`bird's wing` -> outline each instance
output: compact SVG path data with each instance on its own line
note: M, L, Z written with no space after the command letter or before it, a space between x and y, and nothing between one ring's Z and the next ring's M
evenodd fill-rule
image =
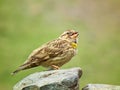
M67 41L56 39L58 40L54 40L48 43L37 49L32 52L28 58L28 60L24 63L30 63L28 62L35 63L41 63L47 60L51 59L55 57L60 56L62 55L65 48L68 43L65 42Z

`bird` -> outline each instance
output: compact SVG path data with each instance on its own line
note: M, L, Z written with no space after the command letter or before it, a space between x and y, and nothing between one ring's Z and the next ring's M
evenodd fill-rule
M23 70L29 69L32 68L39 66L42 66L48 68L50 70L55 70L60 69L60 67L70 61L74 55L75 56L77 53L78 39L79 33L77 31L70 29L65 31L57 38L44 44L38 48L34 50L33 51L28 57L26 61L21 65L13 72L11 74L13 75Z

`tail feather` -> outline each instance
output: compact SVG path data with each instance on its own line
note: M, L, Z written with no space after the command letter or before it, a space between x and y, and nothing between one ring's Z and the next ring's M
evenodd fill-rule
M32 63L28 62L29 63L26 63L20 66L18 69L11 73L11 75L14 75L19 72L26 69L32 68L38 66L36 63Z
M19 72L28 68L29 66L29 64L24 64L20 66L19 67L19 68L12 72L11 75L14 75Z
M18 68L18 69L12 72L11 75L14 75L22 70L23 69Z

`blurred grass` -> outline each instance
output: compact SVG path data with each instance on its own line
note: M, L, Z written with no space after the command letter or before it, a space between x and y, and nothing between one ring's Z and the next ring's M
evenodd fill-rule
M120 85L120 65L119 67L120 61L120 30L119 23L120 25L119 14L119 8L120 8L119 4L120 2L116 0L115 1L109 0L103 1L96 1L92 0L88 1L81 0L73 1L54 1L40 0L42 1L37 0L33 1L33 0L18 1L14 0L11 1L7 0L1 0L0 3L0 65L0 90L11 90L14 85L20 80L26 76L34 72L43 70L46 68L39 67L19 73L15 76L11 76L10 73L14 70L21 64L23 63L31 52L33 50L41 45L46 42L54 39L60 35L64 30L70 29L74 29L80 32L78 51L78 55L72 59L69 63L65 64L62 68L81 67L83 71L83 75L80 81L81 87L82 87L89 83L103 83Z

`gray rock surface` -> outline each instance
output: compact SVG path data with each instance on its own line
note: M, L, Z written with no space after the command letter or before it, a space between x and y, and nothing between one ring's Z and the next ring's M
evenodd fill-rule
M113 85L103 84L89 84L82 89L83 90L120 90L120 86Z
M25 78L17 83L13 88L13 90L79 90L79 78L80 78L82 74L82 70L79 68L72 68L72 69L56 70L48 71L38 72L30 75Z

